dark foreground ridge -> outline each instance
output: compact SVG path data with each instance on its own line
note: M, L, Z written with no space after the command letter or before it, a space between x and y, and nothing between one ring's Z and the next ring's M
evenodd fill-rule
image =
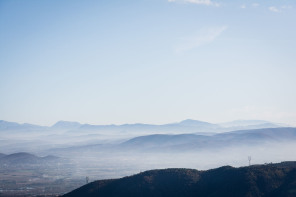
M174 169L154 170L148 171L135 175L118 179L95 181L64 195L63 197L92 197L96 196L105 197L194 197L221 197L225 196L230 197L296 197L296 162L283 162L278 164L256 165L245 167L235 168L227 166L205 171L200 171L192 169Z

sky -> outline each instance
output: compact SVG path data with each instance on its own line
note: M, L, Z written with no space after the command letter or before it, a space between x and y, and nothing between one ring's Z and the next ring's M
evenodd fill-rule
M0 120L46 125L51 125L60 120L75 121L92 124L150 123L157 124L176 122L189 118L216 123L240 119L260 119L296 126L296 12L296 1L292 0L145 0L111 0L107 1L79 0L63 0L0 0Z

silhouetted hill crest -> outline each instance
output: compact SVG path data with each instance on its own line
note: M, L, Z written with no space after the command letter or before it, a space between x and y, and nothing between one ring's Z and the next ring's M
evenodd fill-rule
M232 197L273 197L280 196L285 197L296 196L296 162L286 162L278 164L258 165L236 168L230 166L226 166L206 171L200 171L192 169L175 169L153 170L144 172L131 176L117 179L97 181L93 182L64 195L64 197L74 197L79 196L92 197L96 196L107 197L134 197L138 196L145 197L164 197L168 196L173 197L192 197L196 196L209 197L219 197L223 196Z

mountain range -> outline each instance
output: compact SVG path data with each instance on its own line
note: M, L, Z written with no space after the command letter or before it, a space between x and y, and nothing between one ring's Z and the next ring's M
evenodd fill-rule
M80 146L75 146L59 149L54 149L54 152L63 152L68 153L72 152L95 151L103 151L107 152L109 151L124 152L128 151L137 152L176 152L193 152L207 150L214 150L231 147L241 147L264 146L265 144L294 143L296 140L296 128L284 127L278 128L268 128L262 129L240 130L210 135L192 134L178 134L174 135L168 134L157 134L138 136L118 143L110 144L91 144Z
M296 140L296 128L265 128L267 129L262 129L242 130L223 133L216 134L211 136L197 135L192 134L170 135L154 135L142 136L131 139L121 144L121 148L128 148L134 150L166 150L183 151L198 150L206 148L208 149L215 148L223 148L235 145L252 145L275 142L287 141L291 141Z
M272 128L281 127L282 125L266 121L256 120L239 120L227 123L215 124L196 120L188 119L177 123L173 123L160 125L146 124L138 123L134 124L110 125L99 125L81 124L78 122L63 121L59 121L50 127L46 126L42 126L24 123L22 124L0 120L0 131L40 131L46 131L57 130L68 131L72 133L84 131L109 132L135 132L139 133L143 132L150 133L148 132L159 133L200 133L223 132L236 130L247 129Z
M8 155L0 153L0 167L4 167L6 166L11 169L14 167L30 165L42 165L46 164L46 165L50 164L54 164L62 161L62 158L50 155L44 157L40 157L29 153L23 152L17 152L19 153L8 154Z

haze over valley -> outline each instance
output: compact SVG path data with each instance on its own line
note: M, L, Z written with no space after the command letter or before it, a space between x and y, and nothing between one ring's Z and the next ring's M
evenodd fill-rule
M0 165L2 177L0 181L3 186L2 192L8 194L13 191L22 194L44 193L60 194L65 193L85 184L85 177L92 181L102 179L119 178L152 169L177 168L187 168L205 170L227 165L238 167L248 165L248 156L251 156L251 164L262 164L296 160L295 155L292 150L296 149L296 127L285 127L281 124L256 120L241 120L218 124L209 123L190 119L172 123L162 125L138 124L110 125L92 125L75 122L60 121L50 127L28 124L20 124L12 122L0 121L1 152ZM15 183L11 176L19 180ZM41 181L44 185L38 185ZM29 188L28 190L20 188Z

